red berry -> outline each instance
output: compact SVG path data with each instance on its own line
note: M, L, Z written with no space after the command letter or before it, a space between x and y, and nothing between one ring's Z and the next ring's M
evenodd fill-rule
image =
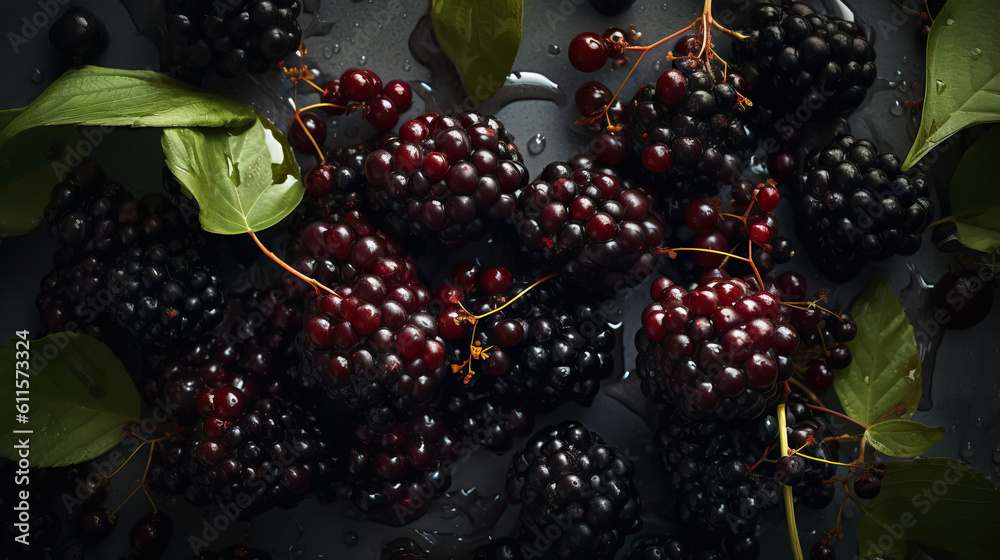
M303 153L312 153L316 151L316 147L313 144L312 139L321 148L326 141L327 133L326 123L316 114L308 112L303 112L298 115L301 120L301 125L298 119L293 120L288 137L289 143L297 150ZM310 141L310 134L312 138Z
M584 84L578 89L575 95L575 103L582 116L592 116L597 114L604 109L611 100L612 96L610 89L600 82L592 81Z
M674 68L662 73L657 80L655 88L655 92L658 98L665 104L672 107L677 106L683 101L687 93L687 86L686 81L682 73Z
M321 96L322 103L328 103L342 106L346 106L348 102L343 96L340 90L340 84L338 80L327 81L324 91ZM339 115L344 114L345 109L333 107L323 107L324 111L331 115Z
M595 139L592 145L592 150L594 154L600 162L608 165L613 165L621 162L624 158L627 152L626 144L619 135L613 135L605 130L599 137Z
M512 274L505 268L491 267L484 270L480 277L480 284L485 292L490 295L497 295L502 293L511 285L512 279Z
M339 80L341 96L350 101L366 102L372 99L378 95L382 88L381 82L375 74L371 70L351 68L344 72Z
M609 58L618 58L622 57L628 44L624 30L620 28L609 28L601 36L607 50Z
M399 112L405 112L411 107L412 101L412 90L409 84L401 80L392 80L387 83L383 89L382 94L390 99L395 103L396 107Z
M686 224L693 230L698 233L707 233L715 230L719 220L719 214L708 199L702 198L693 200L686 205L684 215Z
M757 203L761 210L765 212L773 212L777 207L780 200L780 195L777 187L770 185L766 185L757 191Z
M601 36L591 32L586 32L578 35L572 40L569 46L568 54L571 65L578 70L584 72L594 72L601 69L608 59L608 53L607 48Z
M333 172L335 168L333 165L325 164L312 167L307 173L304 181L306 189L314 196L318 198L325 196L331 192L333 185Z
M610 215L604 212L598 212L588 219L586 225L586 232L589 238L598 242L611 240L614 236L616 231L616 226L614 218Z
M394 103L390 98L383 95L378 95L375 99L370 101L367 105L365 112L366 119L379 131L386 131L392 129L398 121L399 113Z
M643 152L641 157L643 166L649 171L655 173L660 173L668 171L672 165L672 153L669 147L661 143L655 143L646 147Z

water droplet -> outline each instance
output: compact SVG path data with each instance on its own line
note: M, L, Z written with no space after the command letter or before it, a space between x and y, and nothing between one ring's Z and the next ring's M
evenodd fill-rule
M973 445L971 441L967 441L961 446L959 450L959 454L962 459L967 461L975 455L975 451Z
M535 134L528 142L528 151L533 155L538 155L542 153L545 148L546 144L546 138L541 134Z
M403 66L403 71L407 72L411 70L411 65L409 60L405 58Z
M340 53L341 47L339 43L335 43L332 48L333 53L336 54Z
M936 93L938 94L942 94L945 90L947 86L944 82L940 80L936 80Z
M867 385L868 384L870 384L870 380L869 376L865 376L863 380L863 383Z
M905 65L908 63L908 56L903 56L901 60L901 62L904 66Z
M905 108L903 104L898 99L893 101L893 105L891 106L889 111L891 115L896 116L903 116L905 113Z
M360 55L358 59L360 65L362 65L362 66L366 64L367 59L366 55Z
M354 531L347 531L344 535L344 542L347 546L351 546L351 547L355 546L358 542L359 538L358 534Z
M358 22L356 22L353 24L355 28L360 28L360 23Z
M548 47L548 51L550 55L559 55L561 51L560 47L558 45L554 44L550 44Z
M658 60L656 62L655 60L653 67L655 71L660 71L662 67L662 61Z
M999 465L1000 465L1000 447L998 447L993 450L992 454L992 458L993 462Z
M973 60L979 60L982 54L982 50L979 48L973 48L971 51L971 56Z
M328 46L327 46L323 48L323 56L328 59L332 58L333 54L334 54L332 49Z
M39 84L43 81L43 75L40 69L36 68L30 73L29 78L32 83Z
M955 20L951 18L948 18L945 23L949 26L953 25L955 22Z
M983 424L983 422L982 417L976 417L975 421L974 422L974 426L977 428L981 428Z

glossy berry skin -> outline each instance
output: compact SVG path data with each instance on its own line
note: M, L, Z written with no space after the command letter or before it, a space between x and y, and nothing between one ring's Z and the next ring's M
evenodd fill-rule
M601 36L591 32L585 32L574 37L569 46L568 55L571 65L576 69L582 72L595 72L603 67L608 58L607 48Z
M828 540L822 540L817 542L810 548L810 560L836 560L836 554L834 546Z
M587 117L597 115L610 103L612 96L610 89L605 85L599 82L587 82L579 87L574 97L575 103L581 115Z
M113 531L117 524L118 519L117 515L113 513L105 507L94 507L83 510L79 514L75 523L76 536L86 543L96 543L101 542L107 539Z
M984 278L976 270L961 270L946 274L934 285L934 304L942 315L941 322L945 328L956 329L968 328L982 321L990 312L994 297L994 285L988 278Z
M308 112L303 112L298 115L301 123L297 120L293 120L289 133L288 139L290 144L298 151L302 153L308 154L316 152L316 148L313 143L321 148L325 142L327 137L327 129L326 124L323 119L314 113Z
M901 172L899 158L894 154L880 151L872 141L842 134L825 147L810 154L803 167L788 183L797 233L813 261L824 275L833 281L842 282L854 277L868 261L884 260L894 254L912 255L919 249L922 233L934 215L934 207L929 198L929 185L922 175L906 175Z
M873 473L864 473L859 479L854 482L854 492L857 497L864 499L873 499L879 494L881 486L881 478Z
M385 84L382 94L392 100L397 109L400 113L407 111L410 107L412 103L412 89L410 85L404 81L400 80L391 80Z
M652 196L648 191L627 188L618 174L609 169L595 167L574 169L568 164L556 162L546 167L541 176L521 192L513 221L525 250L531 257L551 271L559 270L567 281L591 291L607 293L625 275L631 273L633 282L646 275L638 270L650 270L649 263L665 234L665 228L659 216L652 208Z
M523 450L515 454L507 475L507 493L512 502L521 504L520 521L523 529L530 531L544 530L558 519L569 520L569 526L559 538L554 539L551 551L554 557L564 560L577 558L610 560L624 544L625 537L640 530L642 523L639 517L643 503L634 483L634 467L626 456L578 422L566 421L558 425L542 429L530 439Z
M381 91L383 86L381 81L375 73L369 70L352 68L345 71L341 76L339 82L341 95L347 100L362 103L372 101Z
M391 98L384 95L379 95L368 102L365 114L366 119L371 123L373 127L380 131L386 131L392 129L398 121L399 116L399 112L394 102Z
M379 140L378 147L365 161L365 175L371 186L368 193L375 205L388 211L387 228L392 234L434 237L449 247L456 247L486 234L493 226L509 217L515 206L516 192L526 184L528 177L522 156L501 122L495 118L471 111L453 115L425 114L403 123L397 134L386 134Z
M107 31L103 21L90 11L81 7L71 7L53 23L49 31L49 41L60 53L78 63L94 57L99 54L106 48L108 41Z
M129 540L134 551L142 558L160 558L170 542L173 530L173 524L169 516L162 512L150 514L139 519L130 530Z

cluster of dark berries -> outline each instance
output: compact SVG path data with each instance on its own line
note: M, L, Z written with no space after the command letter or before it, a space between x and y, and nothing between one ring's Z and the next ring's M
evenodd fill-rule
M537 432L520 452L516 453L507 475L507 493L512 502L521 504L520 520L525 534L546 539L554 557L564 560L578 558L592 560L610 560L623 545L627 535L637 532L643 526L640 518L643 502L634 483L634 468L630 458L578 422L566 421Z
M734 49L738 57L737 64L747 81L751 98L778 114L794 113L796 121L801 122L802 107L809 116L808 120L842 116L859 107L876 78L875 52L863 28L856 23L816 12L803 2L785 0L781 2L764 2L752 9L750 16L750 29L743 31L750 38L734 41Z
M619 289L625 281L635 286L654 268L655 250L664 238L666 229L660 217L653 209L654 197L647 189L629 187L613 169L599 167L575 168L564 162L553 162L547 166L541 175L520 193L513 221L524 249L545 271L558 272L567 283L605 295Z
M725 421L714 419L694 421L679 411L667 410L664 414L655 437L659 464L665 473L666 491L675 513L680 521L726 537L727 548L738 545L747 538L755 540L756 525L763 515L775 510L780 502L780 486L772 479L754 468L767 454L778 433L778 422L774 417L766 414L752 420L740 419Z
M334 291L311 296L306 303L302 371L336 401L341 402L360 415L376 430L384 430L403 418L401 414L433 399L445 374L445 346L437 331L437 322L427 311L431 296L430 290L417 278L416 265L412 257L403 254L398 243L383 232L372 227L359 212L348 212L340 222L314 222L302 233L301 244L305 254L294 265L299 271ZM299 281L302 291L312 290L311 286Z
M673 404L690 417L716 416L725 419L737 417L757 418L780 397L779 385L794 374L793 358L799 345L799 336L796 330L782 321L779 299L767 291L754 291L746 281L732 278L714 279L689 292L664 277L655 280L650 289L654 301L642 311L642 329L636 333L637 365L644 395L655 401Z
M517 401L537 411L548 411L567 401L589 406L600 389L600 382L613 372L613 358L610 353L616 341L611 327L592 318L592 310L585 305L558 308L557 287L543 279L534 285L526 281L515 281L510 271L499 267L483 268L470 261L456 266L450 282L437 290L436 299L444 307L437 317L439 333L448 341L448 357L453 369L465 384L490 386L493 378L499 378L500 384L492 388L503 393L510 391Z
M891 153L879 151L872 141L843 134L827 147L810 154L803 169L789 180L793 204L796 230L814 262L824 275L835 281L845 281L855 276L867 261L884 259L894 254L912 255L919 249L922 234L933 215L934 205L929 199L929 185L922 175L909 176L901 172L899 157Z
M836 435L830 422L821 414L808 407L810 401L801 394L791 393L786 408L786 431L789 447L802 455L793 455L780 458L774 465L774 477L778 482L792 487L796 500L814 509L823 509L833 501L836 482L829 482L836 474L836 466L822 461L838 461L839 443L825 439ZM807 459L803 455L820 460ZM858 495L863 498L873 497Z
M178 63L182 70L213 70L220 75L230 77L251 73L261 73L278 66L281 61L298 50L302 39L302 31L297 21L303 5L297 0L248 0L219 3L209 3L192 0L165 0L164 5L166 13L166 32L176 48Z
M387 210L387 228L397 235L407 233L436 238L448 246L457 246L486 234L493 227L507 219L514 210L517 193L529 180L522 156L501 122L494 117L474 112L465 112L454 116L428 113L404 123L396 134L385 135L379 140L377 149L368 156L364 172L371 185L371 198L374 204Z

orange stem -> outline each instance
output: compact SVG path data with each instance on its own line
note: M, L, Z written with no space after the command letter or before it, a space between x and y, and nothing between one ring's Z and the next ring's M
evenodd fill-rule
M337 292L335 292L318 281L308 277L293 268L278 257L263 245L256 235L254 231L250 230L248 232L258 246L267 256L286 270L298 278L313 286L318 295L321 289L333 294Z

